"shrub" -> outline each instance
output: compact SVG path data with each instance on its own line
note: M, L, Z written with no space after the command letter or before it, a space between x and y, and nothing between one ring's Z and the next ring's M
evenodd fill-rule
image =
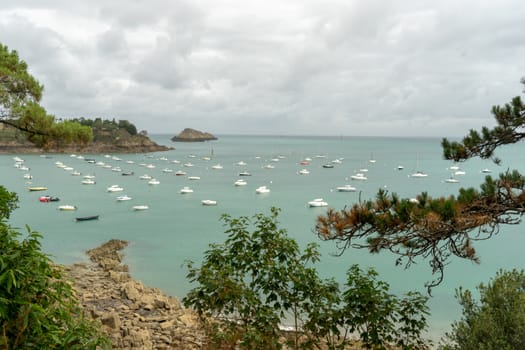
M10 213L9 209L0 216L0 349L84 349L109 348L109 341L101 332L98 324L83 317L82 310L75 297L73 289L59 266L53 264L49 258L41 252L40 235L27 227L28 233L26 238L20 240L20 233L5 222ZM8 192L0 185L0 208L14 208L15 195Z
M481 284L476 288L479 292L479 302L475 300L471 291L460 288L456 290L456 297L462 307L462 318L452 324L452 331L447 334L440 349L457 350L476 350L483 349L514 350L525 349L525 275L523 271L514 270L510 271L499 270L494 279L487 284Z
M388 292L387 283L374 281L377 274L372 268L365 274L355 265L348 272L347 290L342 294L336 281L321 279L313 265L320 257L316 244L309 244L302 253L296 241L286 235L286 231L278 228L277 217L279 210L272 207L270 216L256 214L253 221L246 217L234 218L223 214L228 236L224 244L212 244L205 253L202 265L196 268L194 262L188 262L188 279L196 285L183 300L184 304L196 310L207 325L208 334L214 349L281 349L283 342L279 324L285 320L293 321L293 332L287 332L288 343L293 349L318 347L324 343L331 349L342 348L346 345L351 334L357 334L365 346L376 349L384 349L387 344L394 344L405 349L425 349L421 334L426 327L426 298L417 293L409 293L406 298L400 299ZM250 233L250 224L255 228Z

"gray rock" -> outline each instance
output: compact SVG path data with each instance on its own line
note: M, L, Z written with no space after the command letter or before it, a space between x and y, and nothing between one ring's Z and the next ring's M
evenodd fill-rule
M206 141L217 140L217 137L209 133L200 131L194 129L188 128L186 128L180 133L176 136L174 136L171 140L175 142L201 142Z

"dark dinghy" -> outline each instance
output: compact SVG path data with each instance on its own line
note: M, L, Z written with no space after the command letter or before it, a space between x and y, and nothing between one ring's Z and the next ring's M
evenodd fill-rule
M99 219L99 215L91 215L93 216L78 217L77 216L76 221L82 221L97 220Z

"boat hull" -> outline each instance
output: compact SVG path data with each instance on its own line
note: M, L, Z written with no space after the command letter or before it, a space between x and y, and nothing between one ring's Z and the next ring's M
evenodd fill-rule
M45 191L49 188L45 187L29 187L28 190L31 191Z
M93 215L91 216L82 217L78 217L77 216L76 221L86 221L97 220L99 219L99 215Z

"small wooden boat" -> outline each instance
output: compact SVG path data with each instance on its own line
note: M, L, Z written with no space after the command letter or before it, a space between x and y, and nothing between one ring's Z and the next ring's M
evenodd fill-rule
M82 221L97 220L99 219L99 215L91 215L93 216L76 217L76 221Z

